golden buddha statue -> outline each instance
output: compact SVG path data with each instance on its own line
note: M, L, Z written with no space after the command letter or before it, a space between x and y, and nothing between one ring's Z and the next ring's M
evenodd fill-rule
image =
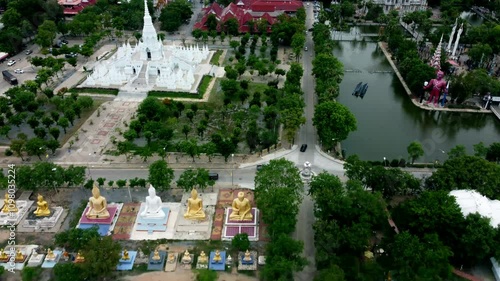
M252 261L251 253L250 253L248 249L247 249L244 255L244 256L243 260L246 261Z
M49 216L51 212L50 211L49 207L48 209L48 204L44 199L42 195L38 194L37 201L37 207L34 213L37 216Z
M130 259L128 251L125 249L123 251L122 258L120 259L124 260L128 260Z
M187 264L192 262L192 259L190 254L186 248L186 251L185 251L181 261L182 263Z
M234 199L232 205L232 212L229 217L231 221L232 220L245 221L252 220L253 218L251 211L252 208L248 199L244 197L245 193L243 192L239 192L237 198Z
M15 261L18 262L24 261L25 258L21 251L18 249L15 256Z
M94 183L94 186L92 190L92 194L93 196L89 198L89 208L86 214L86 217L90 219L106 219L110 217L110 215L107 209L107 204L106 200L102 195L101 197L99 189Z
M173 253L169 253L167 262L170 263L174 263L175 261L175 255Z
M5 249L1 249L0 252L0 260L5 260L9 258L7 253L3 250Z
M4 205L2 209L2 212L5 213L14 212L18 212L18 211L15 200L14 199L14 194L12 194L12 198L6 191L4 199Z
M65 259L67 261L69 258L70 257L68 252L66 251L64 251L63 254L64 261Z
M194 188L191 192L191 198L188 199L187 204L187 210L185 214L184 213L184 218L194 220L201 220L205 219L206 216L204 211L203 210L203 206L202 199L198 198L198 194L196 190Z
M56 256L50 248L47 250L47 254L45 260L51 261L56 259Z
M198 262L203 264L208 262L208 259L205 253L203 252L205 251L201 251L201 252L198 258Z
M81 263L85 261L85 259L81 252L82 251L78 251L75 260L76 263Z
M158 261L162 258L161 257L159 253L158 249L155 249L154 254L152 258L152 260L157 261Z
M219 263L221 261L221 257L220 252L221 251L217 250L216 249L215 254L213 259L213 263Z

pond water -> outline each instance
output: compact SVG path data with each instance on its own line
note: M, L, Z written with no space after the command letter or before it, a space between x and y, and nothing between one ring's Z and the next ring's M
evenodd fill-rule
M407 147L411 142L416 140L424 145L425 155L417 161L424 162L444 161L447 157L445 153L457 145L465 145L469 152L473 152L473 145L482 141L487 145L500 139L500 121L491 114L466 114L425 111L413 105L395 74L374 71L393 71L384 55L375 42L351 41L340 41L334 53L344 65L346 70L355 70L356 72L346 72L340 86L341 92L338 101L348 107L355 116L358 122L358 130L350 134L348 138L342 142L342 148L346 149L347 155L358 154L363 160L375 160L382 161L384 157L388 159L403 158L408 159ZM363 100L352 95L353 90L359 82L368 83L368 90Z

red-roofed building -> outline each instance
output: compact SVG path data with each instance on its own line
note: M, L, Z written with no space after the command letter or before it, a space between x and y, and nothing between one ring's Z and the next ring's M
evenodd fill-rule
M270 32L270 26L276 22L276 18L281 14L285 13L290 14L294 14L299 8L303 7L302 1L298 0L237 0L237 2L229 4L227 7L222 7L216 2L202 9L203 15L202 19L194 25L194 29L208 30L206 23L209 16L214 14L219 24L216 29L220 31L222 24L229 19L234 18L238 20L240 33L245 33L250 31L250 27L249 22L256 22L261 19L267 20Z
M58 3L61 7L62 5L64 9L63 11L64 15L68 16L72 16L77 14L81 12L84 8L91 5L95 5L96 1L97 0L59 0Z

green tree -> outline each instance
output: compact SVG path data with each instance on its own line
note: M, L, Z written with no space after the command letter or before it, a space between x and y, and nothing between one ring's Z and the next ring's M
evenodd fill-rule
M462 264L474 266L487 259L495 255L496 247L500 241L496 237L497 231L491 226L489 218L483 217L477 213L470 214L465 218L464 231L460 233L460 243L457 245L455 253L455 259L459 259Z
M299 175L299 171L293 162L283 159L271 160L269 164L263 166L257 173L255 179L255 201L257 206L262 212L262 220L268 224L269 234L273 237L279 233L289 234L295 229L296 219L302 198L301 192L303 188L303 184ZM282 200L285 196L288 200Z
M152 163L149 167L149 173L148 180L158 191L167 190L170 186L170 184L174 178L174 174L172 169L168 167L167 163L163 160L159 160Z
M209 160L210 163L213 156L217 151L217 147L213 142L209 142L203 145L202 144L202 149L203 153L205 153Z
M497 162L498 163L500 159L500 142L494 142L496 143L492 143L488 148L486 152L486 160L493 162Z
M204 269L199 269L201 270L197 270L196 281L213 281L217 280L217 272L216 272L212 270Z
M305 36L303 33L297 32L293 35L292 39L291 46L296 58L297 62L298 62L301 56L306 40Z
M333 148L335 143L346 139L349 133L357 129L356 120L354 116L346 106L334 101L329 101L316 105L313 119L313 123L318 132L318 135L323 145Z
M46 152L45 142L43 139L37 138L32 138L26 142L25 148L28 155L31 156L37 156L41 161L41 155L44 155Z
M177 181L177 186L188 192L194 189L201 191L205 190L209 186L213 186L215 183L215 181L210 179L208 170L201 168L197 168L196 170L190 169L185 170L181 175Z
M69 119L65 117L60 117L57 123L57 124L63 128L65 135L66 133L66 128L68 128L70 124L70 123Z
M46 146L52 153L54 155L57 149L61 147L61 146L60 142L56 139L51 139L46 142Z
M185 136L186 140L188 139L188 135L191 130L191 127L189 125L185 124L182 128L182 132Z
M266 248L266 266L263 271L264 280L293 280L293 273L302 270L307 263L307 260L302 256L303 246L303 242L294 240L286 234L282 233L276 236L273 242L268 244Z
M59 246L64 248L68 251L77 251L84 248L89 244L92 239L98 238L100 237L97 227L92 227L94 228L86 229L72 228L62 232L56 234L54 239L54 243Z
M193 163L195 162L195 156L198 156L200 153L199 147L197 143L196 139L191 139L187 141L182 141L180 144L181 151L187 154L191 157L192 157Z
M22 280L25 281L39 280L42 269L39 267L24 267L22 271Z
M93 238L84 246L83 253L86 262L82 263L82 267L84 270L84 275L91 280L101 280L112 275L115 271L121 256L122 249L120 244L113 240L111 236L107 236L103 237Z
M339 266L335 265L331 265L329 268L319 271L317 276L314 279L314 281L345 281L344 272Z
M22 161L24 161L23 156L23 154L22 156L25 147L26 141L21 139L15 139L11 141L10 149L14 152L15 152L16 156L21 158Z
M488 149L484 144L485 143L481 142L480 143L473 145L474 152L474 156L484 158L486 157Z
M73 263L59 263L57 264L56 264L53 270L54 270L54 277L56 281L69 281L67 280L76 281L84 281L85 279L83 270L80 266L80 265Z
M448 158L450 159L462 157L467 155L467 152L465 146L461 145L457 145L448 152Z
M59 128L55 127L51 127L49 130L50 135L52 135L52 137L56 140L57 140L60 134L60 132Z
M234 236L231 242L232 247L237 250L240 251L245 251L249 249L250 247L250 242L248 238L248 234L246 233L241 233Z
M452 268L448 260L453 254L448 247L444 246L439 240L438 236L434 234L426 234L422 240L406 231L396 235L394 242L387 249L389 253L391 268L394 272L393 277L398 280L447 280L451 275Z
M496 187L500 186L500 177L497 176L500 174L500 167L496 164L475 156L463 156L456 158L450 159L444 162L442 166L437 169L426 181L426 188L430 190L444 190L448 191L458 189L471 189L476 190L480 193L492 199L500 199L500 192Z
M184 0L178 0L180 1L169 2L166 7L162 9L159 19L161 22L161 29L170 32L176 31L185 21L190 19L191 15L193 14L191 5L188 1Z
M424 151L421 143L417 141L413 141L412 144L411 142L407 148L407 151L412 162L412 165L415 161L415 160L424 155Z
M37 44L44 48L48 48L48 47L52 46L54 40L56 36L57 31L57 27L54 21L50 20L45 20L38 28L38 30L37 35L35 40Z

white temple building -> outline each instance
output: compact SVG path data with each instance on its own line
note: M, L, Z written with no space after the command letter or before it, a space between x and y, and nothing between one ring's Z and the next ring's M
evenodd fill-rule
M145 2L144 26L141 39L134 47L127 42L122 45L111 58L97 62L93 71L82 85L84 87L96 87L119 88L123 90L147 91L153 89L158 90L195 92L203 76L218 72L215 67L209 64L213 51L209 51L207 46L188 46L164 45L158 37Z

